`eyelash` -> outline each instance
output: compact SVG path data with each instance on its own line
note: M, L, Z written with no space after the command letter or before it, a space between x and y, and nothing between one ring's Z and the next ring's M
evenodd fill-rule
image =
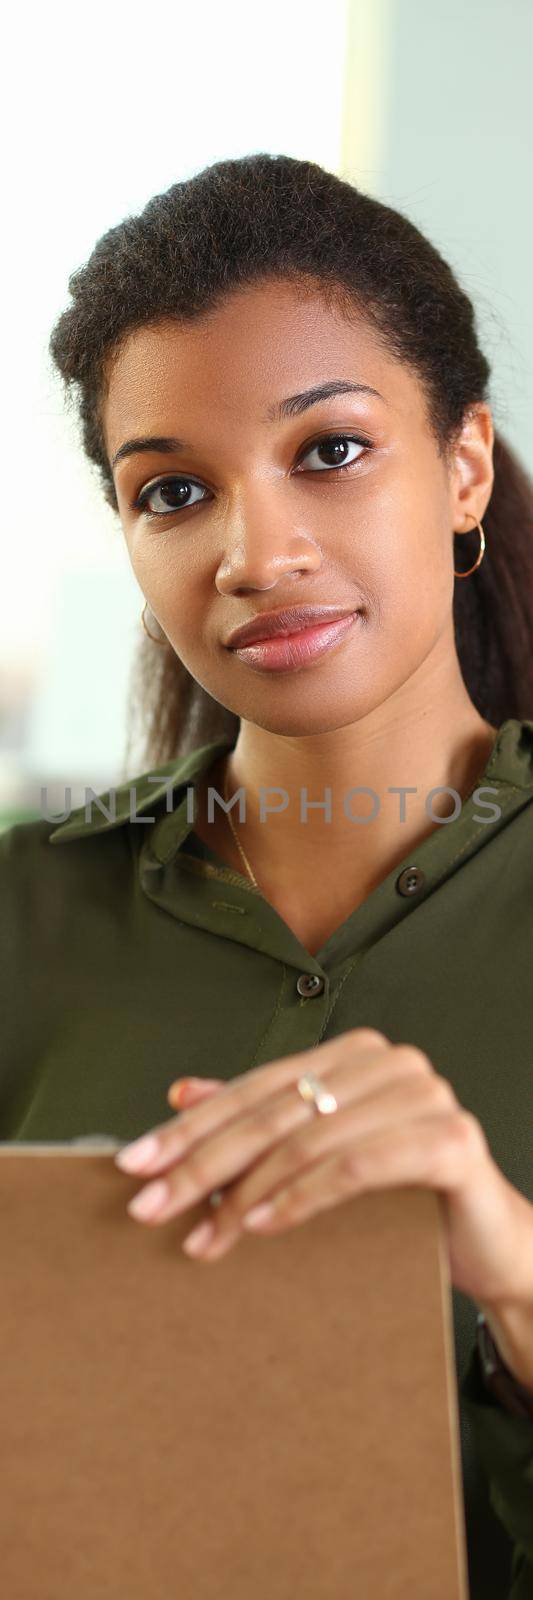
M199 481L185 475L166 475L148 486L130 503L130 509L143 511L150 497L164 484L178 482L201 488L205 487ZM346 434L336 431L320 435L308 446L300 459L303 459L320 445L331 440L357 444L362 446L365 451L373 448L371 441L363 436ZM146 519L150 521L159 521L168 516L175 516L195 505L204 504L203 500L181 506L170 507L164 512L145 512ZM339 473L344 473L357 466L362 458L360 454L354 461L342 463L336 467L323 466L322 471L325 476L335 476Z

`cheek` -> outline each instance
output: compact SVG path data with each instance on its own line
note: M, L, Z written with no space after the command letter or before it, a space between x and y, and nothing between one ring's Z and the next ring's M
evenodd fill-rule
M426 519L418 506L403 506L399 514L396 500L394 507L384 519L380 511L379 522L368 526L363 555L352 558L352 573L361 586L368 609L370 630L386 643L390 661L415 663L424 656L440 634L452 607L454 585L451 554L445 530L436 526L434 501Z
M143 533L139 524L138 528L125 534L125 540L130 564L137 581L148 599L155 604L156 594L160 593L162 586L162 568L161 563L162 541L154 536L153 540Z
M195 606L201 605L202 581L185 549L180 549L176 530L157 531L151 536L145 536L130 543L129 553L131 564L137 580L151 605L163 623L181 618L184 624L191 626Z
M410 611L416 606L419 598L429 606L438 601L449 580L451 543L446 530L445 516L434 487L413 494L411 484L401 486L391 497L388 507L380 505L380 517L371 544L388 597L393 602L395 596L402 608L407 604Z
M210 692L210 687L204 676L213 670L213 647L211 641L213 626L213 606L216 614L216 592L213 580L213 568L195 556L190 547L179 547L174 529L174 540L168 540L165 549L159 548L156 557L146 568L146 592L161 623L177 654L190 673Z

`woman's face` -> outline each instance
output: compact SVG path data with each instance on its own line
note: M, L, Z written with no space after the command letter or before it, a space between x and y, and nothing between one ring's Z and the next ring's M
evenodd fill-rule
M453 567L471 565L478 551L476 536L464 546L475 555L461 559L452 531L474 527L470 512L481 519L492 488L492 429L487 406L473 411L450 462L439 456L422 387L412 371L385 351L366 321L348 323L313 292L303 294L287 282L269 282L234 290L221 307L192 324L164 321L132 333L110 367L102 420L131 565L149 606L188 671L214 699L240 717L273 732L302 735L345 727L384 703L417 672L422 683L432 652L455 651L452 615ZM300 604L323 605L361 613L353 625L322 655L282 672L261 669L227 647L228 635L255 616ZM276 416L279 402L335 379L364 388L297 405ZM155 437L181 440L168 450L155 443L113 459L126 442Z

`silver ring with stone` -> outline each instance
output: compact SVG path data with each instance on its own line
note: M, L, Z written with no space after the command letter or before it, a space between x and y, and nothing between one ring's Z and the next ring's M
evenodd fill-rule
M307 1103L311 1102L319 1114L328 1114L338 1110L338 1103L335 1097L328 1089L324 1082L317 1077L311 1072L307 1072L297 1080L296 1087L302 1099Z
M302 1099L307 1103L311 1102L319 1114L330 1114L338 1109L338 1103L334 1095L329 1091L324 1083L311 1072L307 1072L297 1080L296 1087ZM208 1196L209 1204L214 1208L220 1206L225 1189L215 1189Z

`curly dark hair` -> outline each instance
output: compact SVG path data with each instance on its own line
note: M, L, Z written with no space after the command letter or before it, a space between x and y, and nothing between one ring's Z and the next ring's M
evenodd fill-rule
M150 199L140 214L127 217L99 238L86 265L71 274L68 285L73 302L59 315L48 343L52 360L63 381L67 402L73 400L85 455L96 465L106 501L118 513L118 504L100 418L112 360L133 329L163 320L197 321L240 285L275 279L289 280L303 291L314 290L347 318L363 314L390 353L409 364L424 388L430 424L442 456L449 451L470 405L487 399L490 366L478 344L473 306L446 261L410 220L314 162L264 152L218 162ZM510 447L496 431L494 452L495 482L484 520L489 555L468 581L456 583L453 606L456 649L466 688L479 714L497 727L507 718L533 716L533 653L531 649L531 615L533 596L533 484ZM132 668L128 712L128 751L138 718L148 766L163 764L215 739L237 736L240 721L194 680L169 643L159 649L142 633Z

